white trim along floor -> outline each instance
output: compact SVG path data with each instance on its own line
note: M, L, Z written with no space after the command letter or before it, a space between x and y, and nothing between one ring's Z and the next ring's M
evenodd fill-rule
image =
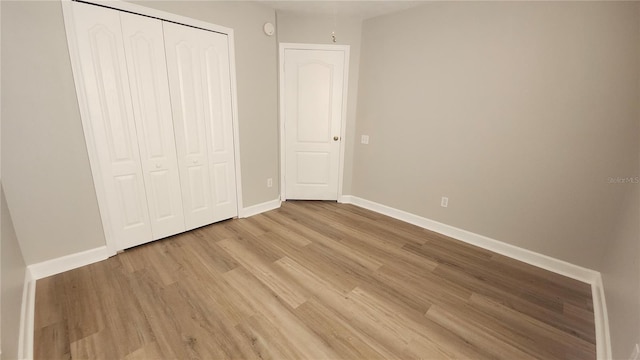
M595 321L597 360L611 359L611 347L607 311L601 274L596 271L578 266L573 264L477 234L358 197L352 196L342 196L338 202L355 205L453 238L571 278L591 284L593 296ZM33 359L33 352L34 320L35 302L35 283L39 279L70 270L106 259L109 253L105 246L28 266L24 287L22 305L20 336L20 359ZM240 213L242 217L248 217L280 207L281 201L277 199L243 209Z

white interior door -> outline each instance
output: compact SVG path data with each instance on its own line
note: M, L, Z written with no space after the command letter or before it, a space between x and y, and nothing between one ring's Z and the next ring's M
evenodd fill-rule
M125 51L136 127L138 136L139 148L145 183L153 240L173 235L185 231L184 217L175 143L164 48L162 21L156 19L120 12Z
M73 2L73 13L77 44L79 54L87 108L90 120L83 125L90 126L94 141L93 145L98 158L100 178L95 181L101 182L104 189L107 205L100 208L111 225L118 250L152 240L142 168L139 156L137 138L128 80L119 12L111 9Z
M345 50L326 50L284 49L284 79L282 83L284 135L285 179L285 195L287 199L337 200L340 159L340 149L343 109L343 91L345 83Z
M188 230L237 215L234 153L229 72L228 47L226 35L164 22L165 43L170 89L182 190L186 226Z

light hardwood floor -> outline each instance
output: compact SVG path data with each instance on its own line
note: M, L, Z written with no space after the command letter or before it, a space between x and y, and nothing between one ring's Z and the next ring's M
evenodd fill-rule
M280 209L245 219L229 220L129 250L107 260L36 282L35 359L85 358L98 359L159 359L163 358L236 359L444 359L455 358L482 359L595 359L595 334L591 286L357 207L329 202L297 202L285 202Z

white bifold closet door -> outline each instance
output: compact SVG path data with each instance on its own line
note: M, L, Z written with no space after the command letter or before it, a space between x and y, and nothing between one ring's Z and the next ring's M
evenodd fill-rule
M78 61L81 73L76 79L79 83L79 98L84 109L83 119L101 211L107 236L115 241L115 249L124 249L215 222L237 216L233 121L228 36L221 34L98 6L73 2L73 22Z
M163 22L165 45L171 100L181 182L186 228L191 229L214 222L230 218L237 215L236 188L231 100L230 69L228 47L228 39L226 35L179 25L173 23Z
M159 239L185 231L185 226L175 143L164 48L162 21L120 11L120 16L136 127L142 168L146 191L153 240Z
M117 11L81 3L74 3L73 11L76 40L78 47L85 96L89 119L82 124L91 128L93 141L86 144L95 146L94 152L97 156L99 177L94 177L94 182L104 190L106 204L101 204L102 217L108 219L108 224L104 224L105 228L116 241L117 248L122 249L153 240L147 202L143 171L141 166L136 126L130 92L119 12Z

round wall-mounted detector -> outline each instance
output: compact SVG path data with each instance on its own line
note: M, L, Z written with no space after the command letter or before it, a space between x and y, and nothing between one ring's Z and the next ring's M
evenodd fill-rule
M273 24L269 22L267 22L266 24L265 22L263 29L265 34L269 36L272 36L274 33L275 29Z

